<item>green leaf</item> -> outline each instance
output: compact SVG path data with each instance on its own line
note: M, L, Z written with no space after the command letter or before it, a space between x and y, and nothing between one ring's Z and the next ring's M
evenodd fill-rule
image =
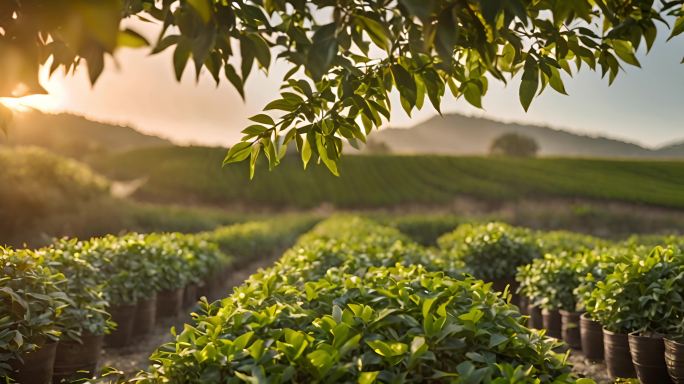
M209 22L211 15L211 8L209 0L187 0L187 2L197 13L205 24Z
M414 78L404 67L398 64L395 64L390 68L396 85L402 98L406 100L410 108L408 112L416 105L417 97L417 86Z
M259 123L267 125L274 126L275 124L274 120L268 115L264 114L257 114L257 115L250 117L249 120Z
M530 56L528 56L525 65L519 92L520 101L525 111L528 111L533 99L536 95L539 85L539 68L537 62Z
M385 25L378 21L362 15L357 15L355 18L362 26L373 42L375 44L382 49L386 51L389 51L391 47L391 39L390 37L391 33Z
M185 43L184 41L180 41L177 45L173 57L173 62L175 74L177 81L180 81L187 64L191 52L189 48L189 44Z
M360 373L358 380L358 384L371 384L375 382L377 377L380 373L380 371L375 371L371 372L364 372Z
M683 33L684 33L684 15L682 15L677 18L675 22L671 33L667 40L669 40Z
M226 77L231 83L235 88L241 96L244 101L245 98L244 89L244 85L242 80L236 71L234 67L230 64L225 64L224 70Z
M482 91L476 83L472 81L468 81L465 85L463 90L463 94L466 100L472 105L478 108L482 108Z
M559 70L555 67L551 66L550 69L552 75L549 78L549 84L553 89L562 94L567 95L567 93Z
M141 35L134 31L130 29L126 29L119 32L117 42L117 46L122 47L138 48L148 46L149 42Z
M246 159L250 155L252 148L251 150L252 143L246 142L239 142L231 147L223 161L224 166L228 164L242 161Z
M336 27L336 23L329 23L318 28L314 34L313 39L313 44L308 53L307 68L311 73L315 81L319 80L327 73L333 62L338 52L338 43L335 35Z
M640 67L640 64L634 53L634 48L630 42L621 40L613 40L612 45L614 49L617 56L625 62L636 67Z

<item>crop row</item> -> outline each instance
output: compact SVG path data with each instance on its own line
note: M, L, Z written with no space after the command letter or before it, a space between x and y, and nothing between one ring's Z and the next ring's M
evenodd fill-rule
M160 318L177 316L182 309L196 304L199 297L214 297L222 294L227 276L241 264L234 261L254 260L259 257L262 247L284 248L293 243L298 234L308 229L314 222L308 218L292 218L287 220L240 224L197 235L177 234L130 234L118 237L110 236L83 241L64 239L56 241L50 246L37 250L0 248L0 264L4 271L0 279L0 377L22 383L44 383L88 375L94 372L103 342L112 347L126 346L134 336L146 334Z
M566 340L570 347L583 350L585 356L592 360L605 360L609 375L614 378L637 378L644 383L684 383L684 280L684 238L659 238L655 243L663 246L644 245L646 239L625 244L596 247L575 252L550 253L519 269L520 292L528 299L532 327L548 329L548 334Z
M326 220L305 235L272 266L253 275L231 295L217 302L203 304L191 323L175 334L175 340L160 347L151 357L152 366L133 380L144 383L198 383L211 382L234 383L327 383L331 382L382 383L462 382L467 383L570 383L579 381L572 377L564 355L555 353L558 342L526 327L526 318L489 284L462 273L467 268L461 258L420 246L396 230L360 218L341 217Z

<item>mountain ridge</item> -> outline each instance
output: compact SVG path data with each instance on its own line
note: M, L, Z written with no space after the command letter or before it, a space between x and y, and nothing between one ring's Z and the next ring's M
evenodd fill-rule
M506 133L517 133L532 137L539 143L541 156L620 158L639 158L684 157L684 142L676 142L655 148L650 148L619 138L573 132L569 130L537 125L509 122L504 122L482 117L468 116L454 113L430 118L409 128L387 128L374 133L372 140L385 143L393 153L459 155L486 155L489 151L489 146L496 137Z

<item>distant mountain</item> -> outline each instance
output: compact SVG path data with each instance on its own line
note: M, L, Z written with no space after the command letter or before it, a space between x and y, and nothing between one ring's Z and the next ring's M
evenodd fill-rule
M505 123L484 118L470 117L458 114L449 114L442 117L436 116L411 128L404 129L390 128L374 133L373 140L387 144L393 153L464 155L481 155L488 154L490 145L494 139L505 133L518 133L534 138L540 146L540 155L546 156L615 158L654 157L684 157L684 142L677 145L669 146L654 150L635 144L611 138L584 135L541 126Z
M656 151L659 156L666 157L684 157L684 141L675 143L661 147Z
M0 133L0 145L28 145L41 147L66 156L79 159L92 155L110 153L142 148L174 145L169 141L159 137L142 133L129 127L93 121L81 116L69 114L48 114L37 111L17 112L7 136Z

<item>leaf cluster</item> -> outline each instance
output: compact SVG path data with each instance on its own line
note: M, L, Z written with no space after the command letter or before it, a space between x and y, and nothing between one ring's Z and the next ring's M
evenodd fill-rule
M421 249L395 230L360 218L338 217L323 222L306 235L275 265L252 276L230 296L213 304L205 303L192 322L175 334L175 340L159 348L151 357L151 369L134 379L144 383L177 382L195 383L220 380L229 383L252 382L358 382L362 383L443 381L472 382L575 383L563 358L553 352L554 342L523 326L524 318L487 284L469 277L457 279L438 271L429 255L418 255Z
M514 277L516 269L520 266L524 265L541 256L541 251L530 231L523 228L514 227L504 223L495 222L484 224L463 224L454 231L441 237L438 241L440 247L446 255L461 261L465 266L468 272L477 278L489 281L506 278Z

